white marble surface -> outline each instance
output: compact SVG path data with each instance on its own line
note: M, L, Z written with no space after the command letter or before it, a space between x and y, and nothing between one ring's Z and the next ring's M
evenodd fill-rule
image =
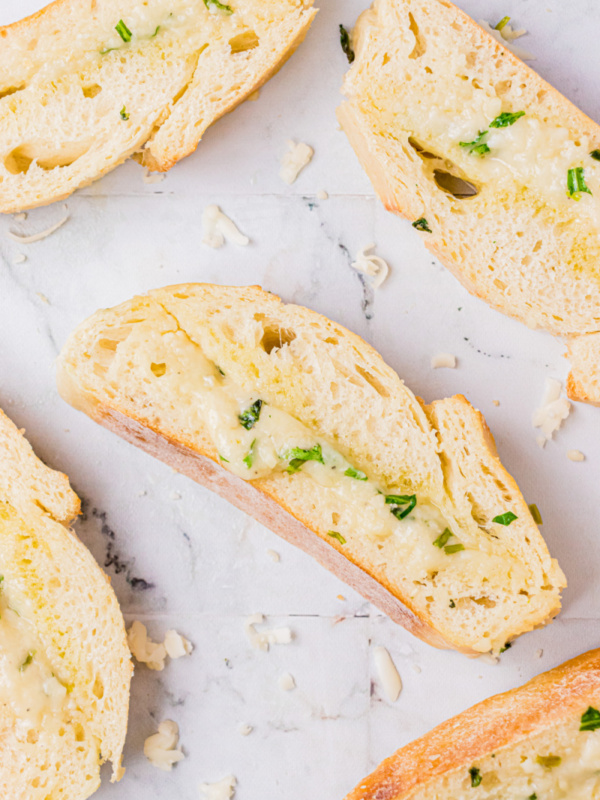
M600 531L599 520L600 410L578 405L556 438L543 452L536 445L530 417L541 397L546 375L565 379L568 368L559 343L495 313L470 295L427 253L408 222L387 215L375 197L334 117L345 63L338 41L337 24L352 24L366 0L321 0L322 9L303 47L259 97L213 126L194 155L179 164L161 184L144 185L140 168L131 162L68 200L69 222L50 239L20 247L6 237L7 230L37 231L63 216L62 203L32 212L24 223L0 217L0 404L27 433L40 456L69 474L86 510L75 529L111 576L127 619L142 618L156 637L175 626L195 643L194 655L169 664L162 674L138 667L133 681L125 779L118 785L103 784L98 799L198 798L198 784L236 774L239 800L270 798L339 800L381 759L448 716L497 691L508 689L573 655L600 644ZM183 281L210 281L226 284L256 284L324 313L367 338L426 401L460 391L485 413L505 463L544 515L543 533L570 580L562 614L552 626L519 639L497 667L431 649L396 626L307 557L223 501L100 428L61 402L55 390L53 362L69 331L89 313L153 287ZM475 17L495 21L506 13L531 31L522 44L538 57L533 66L599 122L600 5L594 0L461 0L460 5ZM187 758L169 774L156 771L141 754L142 743L164 717L178 721ZM207 203L219 203L252 239L251 247L213 251L201 244L200 214ZM257 611L295 631L294 643L264 653L250 649L243 632L244 616ZM349 256L371 241L390 262L393 274L375 296L349 267ZM316 150L313 162L289 189L278 178L278 161L289 137L309 142ZM389 647L405 686L395 705L384 699L373 674L372 645ZM41 6L39 0L0 0L0 24ZM458 369L432 371L429 358L441 350L457 354ZM292 672L298 688L286 694L277 687L280 674ZM565 455L573 447L585 452L585 463L571 463ZM255 727L247 738L238 733L242 722ZM280 564L270 560L268 548L281 553ZM25 264L12 263L20 252L28 255ZM330 199L315 199L322 188Z

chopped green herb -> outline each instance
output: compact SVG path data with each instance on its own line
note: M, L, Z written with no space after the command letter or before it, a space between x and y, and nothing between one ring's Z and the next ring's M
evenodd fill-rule
M412 227L420 231L432 233L426 218L422 217L412 223Z
M581 718L581 722L580 731L593 731L600 728L600 711L590 706Z
M248 454L244 457L243 461L246 465L249 470L252 467L254 458L254 447L256 443L256 439L254 439L250 447Z
M475 767L469 768L469 773L471 780L471 787L478 787L482 781L482 777L479 769Z
M537 756L535 762L546 769L551 769L555 767L559 766L562 760L561 757L554 755L550 755L546 756Z
M342 545L346 544L346 540L339 532L335 531L329 531L327 535L335 539Z
M388 495L385 499L385 503L392 506L390 510L393 515L399 520L404 519L415 507L417 503L416 495Z
M359 470L355 469L351 467L345 471L344 475L361 481L367 481L368 479L365 473Z
M449 607L451 608L455 608L456 606L455 601L452 599L450 599L449 603Z
M536 504L529 504L529 509L532 517L537 525L542 525L543 523L542 517L540 512Z
M481 157L490 152L489 147L483 140L489 131L485 130L479 132L476 138L470 142L459 142L459 147L468 148L470 154Z
M340 24L339 26L340 36L340 40L341 46L343 51L347 57L349 63L353 62L355 58L355 54L352 48L350 40L350 36L347 30L344 26Z
M568 169L567 184L567 195L571 198L577 201L581 198L581 193L585 193L592 194L591 190L587 187L585 180L583 167L582 167Z
M263 403L262 399L258 399L245 411L238 417L241 425L247 430L252 429L259 419L261 410Z
M509 511L504 513L493 518L492 522L505 526L508 526L514 521L518 518L512 511Z
M130 115L129 114L126 110L127 109L124 105L120 112L120 116L122 120L126 121L128 120Z
M319 463L324 464L322 453L321 445L317 444L312 449L293 448L286 453L283 457L289 461L289 465L286 470L289 473L294 473L298 471L306 461L316 461Z
M35 655L36 652L37 651L33 650L28 652L27 656L23 662L19 667L19 671L22 672L31 664Z
M156 29L153 34L152 34L150 38L154 38L158 33L161 26L159 24L156 28Z
M537 800L537 795L538 794L534 793L528 797L527 800Z
M229 460L224 457L220 454L219 455L220 460L221 460L227 463L230 463Z
M125 42L130 42L132 37L132 32L128 28L124 21L121 18L115 27L115 29L121 38Z
M495 30L501 31L506 25L510 20L510 16L505 16L499 21L495 27Z
M118 49L119 48L107 48L105 49L100 51L100 55L104 55L108 53Z
M600 161L600 149L596 149L590 152L590 156L595 160Z
M216 369L217 369L221 376L225 376L225 375L224 371L219 367L221 366L216 365Z
M501 653L505 653L504 652L512 647L512 645L510 642L506 642L499 652Z
M227 15L231 15L233 13L233 9L228 5L223 4L217 0L204 0L204 4L210 13L216 13L221 12Z
M441 549L446 545L448 541L453 535L449 528L446 528L441 535L433 541L433 545Z
M444 547L444 552L449 555L465 550L464 544L458 543L452 545L448 545Z
M492 128L504 128L512 125L520 118L525 115L525 111L513 112L515 113L507 112L503 112L492 121L489 125Z

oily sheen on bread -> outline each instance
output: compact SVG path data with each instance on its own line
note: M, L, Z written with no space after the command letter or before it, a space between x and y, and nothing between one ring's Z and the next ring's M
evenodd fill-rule
M230 4L207 0L57 0L34 15L0 30L0 212L11 212L52 202L95 180L134 154L150 170L166 171L195 149L207 127L248 97L280 68L304 37L316 12L310 8L314 0L232 0Z
M347 99L338 110L339 121L386 208L407 217L421 233L423 241L473 294L532 328L542 328L566 340L574 369L568 386L571 398L600 404L600 357L597 344L600 322L600 128L448 0L377 0L359 19L351 37L356 57L342 87Z
M421 738L402 748L385 761L347 796L346 800L505 800L594 800L600 793L600 650L593 650L537 677L520 688L490 698L440 725Z
M502 467L483 417L460 395L424 407L374 350L353 333L305 308L287 304L261 289L189 284L159 289L92 316L72 333L58 361L58 385L63 398L101 423L216 492L310 554L404 626L434 646L455 648L470 654L499 650L506 641L550 620L559 611L564 575L550 556L516 484Z
M0 783L4 797L16 800L47 800L53 798L84 800L100 786L100 764L112 760L114 780L118 779L127 723L131 665L122 615L109 583L89 552L67 526L79 514L80 504L67 479L38 460L25 438L0 410Z

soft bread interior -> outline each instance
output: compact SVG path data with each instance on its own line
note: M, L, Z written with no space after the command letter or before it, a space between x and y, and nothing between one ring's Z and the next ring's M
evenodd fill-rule
M7 797L46 800L50 798L86 799L100 785L100 764L112 760L114 777L118 779L126 730L131 666L121 613L109 582L83 544L62 523L78 513L79 503L64 475L57 474L37 460L26 440L0 411L2 458L0 469L0 719L1 784Z
M593 800L600 796L600 777L598 773L600 749L600 652L596 649L536 678L521 688L491 698L442 724L423 737L402 748L385 761L347 796L346 800L447 800L464 800L475 797L485 800L527 800L547 798L554 800Z
M511 638L547 621L558 612L564 575L552 560L516 484L502 467L481 417L461 396L425 408L368 344L338 325L306 309L286 304L256 287L240 289L197 284L169 287L96 314L73 333L59 360L59 389L65 398L105 425L113 412L121 413L180 445L204 454L276 501L326 542L382 584L454 647L471 652L498 650ZM245 431L238 416L257 402L264 404L255 427ZM295 464L288 452L292 445L315 457ZM509 511L515 518L506 526L493 520Z
M588 402L595 405L600 405L600 332L576 337L567 340L568 356L572 366L567 383L567 389L569 397L574 400Z
M139 150L139 159L152 170L168 170L177 160L193 151L208 126L251 94L276 71L304 37L314 15L312 0L237 0L230 5L201 0L154 0L151 4L140 0L57 0L37 14L0 30L0 210L7 212L55 200L94 180Z

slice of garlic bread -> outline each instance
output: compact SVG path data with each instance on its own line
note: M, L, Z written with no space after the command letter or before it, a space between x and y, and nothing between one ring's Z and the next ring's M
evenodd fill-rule
M505 800L593 800L600 795L600 650L593 650L537 677L520 688L490 698L440 725L421 738L402 748L385 761L347 796L346 800Z
M127 724L130 675L132 670L122 615L110 584L87 549L67 527L79 512L79 501L65 477L42 464L12 422L0 410L0 644L0 782L4 796L21 800L46 800L51 797L84 800L100 785L100 765L109 759L113 764L113 779L120 777L120 765Z
M504 313L527 324L569 338L600 331L600 128L448 0L376 0L371 9L361 15L353 32L354 61L342 88L348 100L337 110L340 123L387 209L406 216L420 232L424 242L470 291ZM579 348L571 350L576 370L590 369L593 391L581 394L571 381L571 397L600 403L600 361L579 361Z
M250 95L277 71L304 38L316 11L310 9L314 0L232 0L231 5L211 0L57 0L36 14L0 30L0 212L10 212L52 202L95 180L133 154L149 169L164 171L195 149L207 127Z
M404 626L433 645L475 653L499 650L508 640L550 620L559 611L564 575L549 553L516 484L501 465L483 419L462 396L424 407L371 347L351 332L307 309L287 304L257 287L241 288L191 284L163 288L94 315L73 332L59 359L59 389L65 399L111 429L215 491L312 555Z

